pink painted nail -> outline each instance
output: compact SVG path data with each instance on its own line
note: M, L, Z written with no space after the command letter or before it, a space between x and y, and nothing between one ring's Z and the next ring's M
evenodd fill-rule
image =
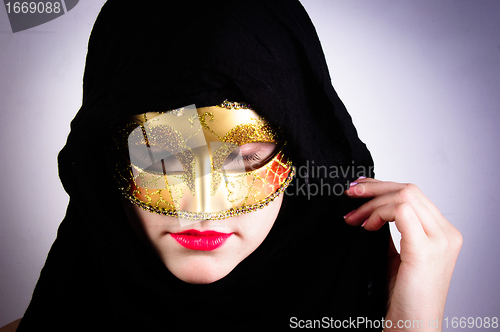
M364 227L368 220L368 219L364 221L361 225L361 227Z
M358 184L358 182L351 182L349 186L352 187Z
M356 211L357 210L354 210L350 212L343 217L345 219L346 219Z

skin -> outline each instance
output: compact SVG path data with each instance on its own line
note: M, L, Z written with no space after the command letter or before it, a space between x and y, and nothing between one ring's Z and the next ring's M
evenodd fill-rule
M394 328L385 328L385 331L441 331L443 315L447 294L453 271L463 240L459 231L447 221L433 203L428 200L416 185L387 182L368 178L357 180L346 193L351 198L373 198L345 217L347 223L353 226L362 226L369 231L375 231L379 229L387 222L394 221L397 228L401 234L401 249L399 255L392 242L389 251L388 292L388 302L386 320L391 320ZM426 325L418 327L406 328L400 328L396 327L398 320L422 320ZM434 321L437 317L439 324L438 328L428 327L429 318Z
M202 284L211 283L224 277L257 248L264 241L275 221L282 204L283 196L280 195L266 207L253 212L234 217L221 220L205 220L182 227L177 218L157 214L146 211L129 202L124 200L124 204L129 220L136 231L153 249L172 274L186 282L196 284ZM189 229L195 229L199 231L206 231L210 230L225 233L233 233L223 245L213 251L204 251L187 249L180 245L170 234L184 231Z

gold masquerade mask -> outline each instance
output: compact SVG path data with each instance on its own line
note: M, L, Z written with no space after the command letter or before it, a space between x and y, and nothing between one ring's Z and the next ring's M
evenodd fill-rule
M130 201L148 211L194 221L210 219L222 219L247 213L265 207L284 191L294 176L294 171L289 160L283 154L284 143L278 131L273 128L245 104L225 102L217 106L198 108L192 105L162 113L146 113L132 117L119 127L114 144L118 146L121 157L117 157L115 174L121 191Z

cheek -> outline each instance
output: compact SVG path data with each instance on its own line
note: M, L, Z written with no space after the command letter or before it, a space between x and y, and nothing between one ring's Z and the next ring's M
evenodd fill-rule
M238 217L239 234L241 238L242 246L246 251L250 250L253 251L262 243L269 233L274 224L282 204L283 195L279 195L276 199L263 209Z
M129 221L132 227L137 234L150 245L156 247L165 235L171 225L178 224L177 218L168 217L149 212L141 208L125 199L123 199L123 204Z

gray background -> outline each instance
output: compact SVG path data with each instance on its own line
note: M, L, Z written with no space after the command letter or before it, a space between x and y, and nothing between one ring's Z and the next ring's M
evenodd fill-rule
M322 0L302 0L316 26L326 54L334 86L350 111L361 137L368 145L375 159L377 176L381 179L416 183L464 235L464 244L455 269L444 317L500 317L499 254L500 224L496 214L500 205L498 163L500 84L500 1L494 0ZM56 157L65 142L71 120L81 104L81 85L88 37L103 0L82 1L70 12L55 20L29 30L12 34L5 10L0 7L0 189L0 326L22 316L69 200L58 179Z

